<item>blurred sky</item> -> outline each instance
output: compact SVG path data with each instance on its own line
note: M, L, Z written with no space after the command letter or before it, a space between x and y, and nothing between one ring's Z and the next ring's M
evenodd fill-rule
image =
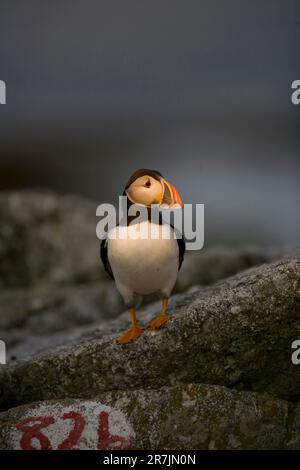
M192 0L80 1L0 0L0 78L7 84L7 105L0 105L0 189L27 187L48 187L64 193L75 193L87 196L98 202L114 202L132 172L139 167L158 169L180 189L185 202L202 202L206 209L206 243L228 243L299 244L300 222L299 199L300 106L292 106L290 98L292 81L300 78L300 0L226 0Z

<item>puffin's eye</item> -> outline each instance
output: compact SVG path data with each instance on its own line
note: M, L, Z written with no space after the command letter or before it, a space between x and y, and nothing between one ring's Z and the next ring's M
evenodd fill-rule
M148 179L145 184L146 189L147 188L150 188L151 184L151 183L150 179Z

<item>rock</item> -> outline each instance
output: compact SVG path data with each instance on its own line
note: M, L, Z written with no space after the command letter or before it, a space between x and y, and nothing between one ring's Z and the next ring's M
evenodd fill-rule
M290 413L290 419L289 432L287 433L286 442L286 448L288 449L297 450L295 449L300 449L300 404L298 403L294 408L292 413Z
M178 276L176 287L176 292L182 292L186 291L191 287L196 285L201 286L210 285L220 280L233 275L241 271L282 257L291 251L290 250L276 247L242 246L238 247L220 246L211 246L199 251L191 251L186 253L184 262Z
M0 216L1 220L0 233L0 287L31 286L42 283L54 283L81 282L104 277L106 273L102 270L99 260L99 241L96 237L95 231L97 222L96 215L96 204L74 196L59 196L49 192L41 192L22 191L16 192L0 193Z
M109 280L81 285L71 286L37 286L32 288L12 289L6 290L0 293L0 337L7 344L7 360L20 358L35 354L65 343L69 340L79 338L89 330L94 331L101 326L105 326L108 321L119 315L123 308L123 302L114 285Z
M219 386L192 384L180 385L149 390L116 391L99 395L92 400L62 400L37 403L12 409L0 415L0 448L5 449L51 448L56 449L68 448L109 449L271 449L284 448L289 422L289 412L292 407L285 401L251 392L240 392ZM41 422L44 427L38 432L29 433L28 427ZM76 422L80 431L78 439L70 438L70 433Z
M241 390L249 390L269 393L276 397L293 400L299 395L300 369L291 363L291 345L300 332L300 257L292 257L243 272L216 285L198 290L190 294L176 296L171 306L174 319L162 330L157 333L145 332L137 342L124 346L118 346L115 341L116 335L108 335L98 330L93 336L69 346L2 368L0 380L0 401L2 409L34 401L62 398L90 398L101 392L112 390L127 390L139 388L155 388L176 383L202 383L217 384ZM127 313L111 323L117 332L130 318ZM148 323L155 313L151 304L144 311L144 323Z
M103 317L107 319L120 313L124 306L122 300L117 291L113 283L103 281L94 283L72 286L42 286L24 289L11 289L0 292L0 308L1 312L0 321L0 331L8 331L15 328L28 326L32 333L49 333L77 325L89 323Z

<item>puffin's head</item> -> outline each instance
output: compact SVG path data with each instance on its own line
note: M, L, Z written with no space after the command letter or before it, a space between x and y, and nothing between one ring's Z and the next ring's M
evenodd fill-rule
M180 206L178 207L183 207L183 202L178 192L174 186L166 180L163 177L158 171L143 169L139 169L129 179L125 187L124 193L132 203L142 205L149 207L153 204L165 205L169 207Z

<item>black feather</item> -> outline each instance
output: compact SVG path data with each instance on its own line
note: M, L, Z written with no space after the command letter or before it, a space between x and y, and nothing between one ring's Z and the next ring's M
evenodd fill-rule
M108 239L103 239L101 243L100 250L100 255L104 268L111 278L114 280L114 276L108 259L107 240Z
M178 271L179 271L182 265L184 259L185 249L185 242L184 238L177 238L177 240L179 251L179 260Z

